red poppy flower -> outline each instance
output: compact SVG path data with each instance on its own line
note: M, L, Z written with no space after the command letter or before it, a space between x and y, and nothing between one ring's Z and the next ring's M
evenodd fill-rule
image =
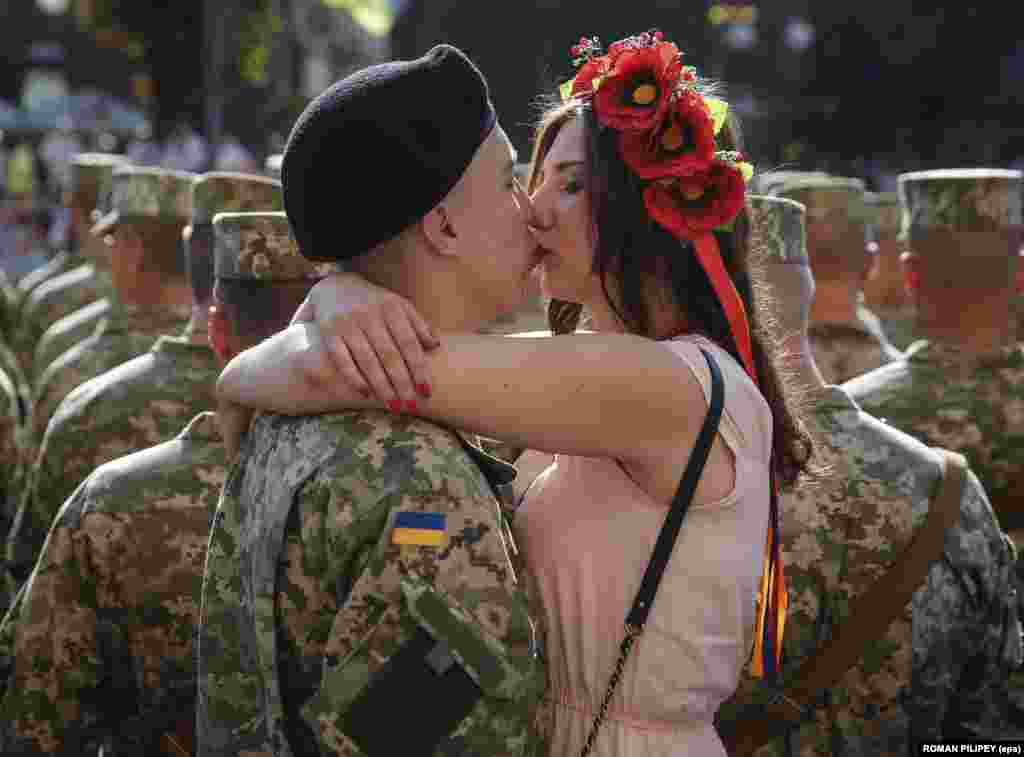
M665 176L680 176L707 170L715 154L714 124L710 111L701 96L691 90L683 90L671 105L668 117L657 132L624 132L620 139L620 152L624 161L643 179L649 180Z
M624 41L612 46L618 52L607 55L611 60L610 68L596 93L595 108L601 124L624 131L641 131L650 129L660 122L668 108L670 95L677 85L683 67L678 48L671 42L658 42L650 46L615 47L628 43Z
M572 97L583 96L588 96L593 94L593 83L594 79L603 73L608 62L606 57L602 56L601 58L592 58L582 65L574 78L571 93Z
M645 206L653 219L681 239L691 239L700 234L708 232L733 220L744 205L745 185L741 171L726 161L714 160L706 171L693 175L665 178L652 182L644 191Z

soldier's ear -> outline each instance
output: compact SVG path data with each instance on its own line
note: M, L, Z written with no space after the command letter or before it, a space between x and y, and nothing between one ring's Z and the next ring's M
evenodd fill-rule
M457 246L457 236L453 227L449 209L442 203L431 210L420 221L420 228L426 240L436 254L447 256L454 254Z
M920 288L921 279L920 266L920 258L914 252L908 251L901 254L900 260L904 275L904 286L907 294L912 296L916 295Z

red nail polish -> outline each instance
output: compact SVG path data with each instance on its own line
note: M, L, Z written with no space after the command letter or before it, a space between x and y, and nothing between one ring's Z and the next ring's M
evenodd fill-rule
M401 413L401 400L396 399L388 401L388 406L392 412L397 413Z
M416 400L407 400L406 405L408 412L413 413L417 412L417 405Z
M421 383L417 385L417 389L420 394L425 397L429 397L431 394L431 388L429 383Z

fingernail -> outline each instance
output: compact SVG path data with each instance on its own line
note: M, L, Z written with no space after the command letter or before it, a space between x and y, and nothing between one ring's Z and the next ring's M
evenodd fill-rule
M415 413L417 409L417 405L416 400L406 400L406 406L409 413Z
M429 383L417 383L417 389L420 394L425 397L429 397L431 394L431 388Z
M401 413L401 400L396 399L388 401L388 405L392 412L397 413Z

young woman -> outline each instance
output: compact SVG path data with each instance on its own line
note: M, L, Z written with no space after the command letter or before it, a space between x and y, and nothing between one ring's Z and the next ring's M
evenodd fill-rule
M626 617L708 410L711 374L700 349L712 354L724 377L724 413L645 628L635 641L592 752L600 755L725 754L711 722L717 707L733 690L756 642L756 663L771 667L777 655L783 599L780 566L773 562L761 584L767 534L773 532L772 482L791 484L808 464L812 444L788 405L761 330L762 313L747 266L744 170L723 101L713 98L674 45L652 32L615 43L604 55L592 39L573 48L580 67L564 102L545 116L538 130L529 180L538 242L546 250L540 266L554 338L517 339L446 333L436 349L398 348L382 317L362 331L332 309L330 283L316 306L318 323L292 327L326 339L273 339L224 372L219 389L226 401L288 413L397 405L394 386L411 387L425 366L432 380L410 412L532 450L520 457L520 471L533 470L514 521L520 544L545 606L552 700L557 704L552 754L580 754L618 661ZM281 377L305 371L320 375L280 392ZM335 336L345 345L333 357L349 362L335 370L327 349ZM574 335L582 309L589 311L592 333ZM379 397L362 395L369 385Z

